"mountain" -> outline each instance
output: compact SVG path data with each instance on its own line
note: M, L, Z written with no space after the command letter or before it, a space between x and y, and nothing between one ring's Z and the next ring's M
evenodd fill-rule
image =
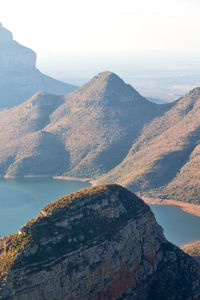
M156 98L146 97L146 99L154 103L160 104L164 104L168 102L169 101L163 100L165 99Z
M141 96L134 88L127 84L115 74L110 72L104 72L97 75L90 81L75 91L65 96L56 96L45 93L37 93L27 101L20 105L11 109L0 112L0 176L51 175L63 175L83 177L93 177L107 172L116 166L124 159L145 125L149 123L156 117L161 116L172 104L162 105L153 104Z
M43 74L36 68L36 53L29 48L25 47L13 40L12 33L3 27L0 22L0 90L0 108L12 107L21 103L26 100L34 94L39 91L43 91L51 93L60 94L66 94L76 89L76 87L72 85L61 82Z
M117 182L129 187L132 191L154 197L165 198L200 204L199 193L200 195L200 172L199 172L200 158L200 88L195 88L183 97L173 103L171 108L162 116L156 118L142 130L141 134L133 144L124 160L109 173L100 179L100 181L112 181Z
M183 251L196 259L196 261L200 263L200 240L197 241L189 244L186 244L180 247Z
M120 300L155 300L200 299L200 266L190 257L165 239L161 228L156 222L153 214L148 206L139 198L127 190L115 184L107 184L81 190L75 193L62 197L43 208L40 214L22 227L17 234L6 236L0 239L0 296L2 300L11 300L16 299L25 300L30 299L45 300L83 299Z

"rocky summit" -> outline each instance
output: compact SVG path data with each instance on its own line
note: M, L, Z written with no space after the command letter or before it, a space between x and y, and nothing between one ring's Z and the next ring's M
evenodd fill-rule
M186 299L200 300L200 267L192 258L170 243L164 238L162 229L157 223L149 207L139 198L124 188L115 184L106 184L81 190L61 198L45 206L38 216L23 226L17 234L2 237L0 241L0 300L12 300L16 299L25 300L66 300L70 299L93 300L113 300L118 299L135 300Z
M56 80L52 78L41 73L36 67L36 53L32 50L20 44L13 39L12 33L3 27L0 22L0 92L0 108L5 108L12 107L21 103L26 100L30 97L35 93L39 91L43 91L58 94L66 94L77 88L75 86Z

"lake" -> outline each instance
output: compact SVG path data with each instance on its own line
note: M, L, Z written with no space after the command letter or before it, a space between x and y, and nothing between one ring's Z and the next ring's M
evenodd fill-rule
M88 182L71 181L61 180L57 180L49 178L25 178L23 179L0 179L0 236L8 234L17 232L21 227L25 223L37 215L46 204L57 199L62 196L78 190L79 189L90 186Z
M49 178L26 178L22 179L0 179L0 236L16 232L19 230L22 225L37 215L46 204L57 199L62 196L78 190L78 189L90 186L88 182L57 180ZM200 239L200 218L184 212L179 208L175 206L150 205L151 208L158 222L164 229L164 233L167 239L177 245L181 245L187 243Z
M200 217L195 216L187 213L183 211L177 206L165 205L149 205L151 208L155 216L158 223L163 227L165 236L168 240L178 246L198 240L200 240Z

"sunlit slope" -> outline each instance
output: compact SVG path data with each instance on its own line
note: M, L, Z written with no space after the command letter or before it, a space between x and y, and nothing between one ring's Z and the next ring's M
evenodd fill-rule
M170 198L183 201L200 203L200 148L199 144L200 138L200 88L196 88L182 98L175 102L172 108L162 116L155 119L150 125L146 126L138 139L131 148L127 156L122 163L101 179L103 180L116 181L128 186L133 190L138 192L145 193L151 196L158 196L164 198Z
M36 175L49 175L64 174L81 177L93 177L107 172L121 162L126 156L132 145L139 135L144 125L149 123L155 117L164 113L168 107L167 105L159 105L151 103L144 98L133 88L129 85L125 84L118 76L110 72L103 72L94 77L92 80L79 89L64 97L60 96L55 96L43 93L38 93L29 100L19 106L9 110L1 112L0 121L0 169L1 175L13 176Z

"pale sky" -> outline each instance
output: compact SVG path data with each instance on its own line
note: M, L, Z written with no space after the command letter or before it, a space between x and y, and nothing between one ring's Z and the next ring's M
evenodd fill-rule
M146 51L183 52L185 53L200 52L200 21L199 17L200 11L200 0L100 0L72 0L74 1L63 0L0 0L0 22L13 33L14 39L40 53L47 51L55 53L62 52L88 52L93 53L97 52L108 53L138 53Z
M13 33L14 40L34 50L37 54L37 66L42 72L64 81L80 85L88 80L97 73L106 70L115 72L145 95L174 100L193 86L199 86L199 77L197 73L200 68L200 0L69 0L0 0L0 22ZM172 93L175 86L179 86L178 90Z

